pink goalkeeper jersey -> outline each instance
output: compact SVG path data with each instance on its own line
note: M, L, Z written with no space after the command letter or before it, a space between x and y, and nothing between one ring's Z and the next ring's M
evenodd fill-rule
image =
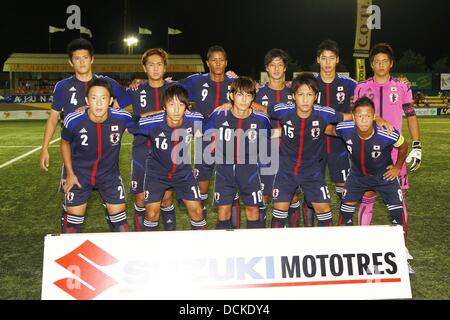
M413 99L412 92L409 86L401 82L396 78L392 77L386 82L382 84L378 83L372 77L361 82L356 86L354 94L354 101L362 96L366 96L373 100L375 105L375 113L389 122L401 133L402 131L402 117L404 113L403 108L404 105L409 105L409 108L412 108Z

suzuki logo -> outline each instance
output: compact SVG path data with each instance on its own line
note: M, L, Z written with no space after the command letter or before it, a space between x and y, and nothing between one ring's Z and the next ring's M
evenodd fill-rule
M88 240L66 255L56 260L57 263L83 281L84 283L75 278L66 278L55 281L54 284L77 300L91 300L106 290L119 283L97 268L94 264L101 266L108 266L117 263L118 260L90 241Z

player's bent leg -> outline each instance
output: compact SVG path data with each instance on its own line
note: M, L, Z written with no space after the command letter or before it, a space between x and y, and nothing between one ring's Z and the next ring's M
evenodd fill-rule
M198 183L200 191L201 202L203 214L203 218L206 219L207 217L207 203L209 188L209 180L206 180L202 181L198 181Z
M237 193L234 198L231 210L231 225L233 229L240 229L241 209L240 207L239 194Z
M262 225L260 219L259 211L259 207L255 206L248 206L246 205L245 209L247 221L246 220L247 225L247 229L253 229L262 227Z
M144 222L144 231L158 231L159 227L160 210L161 202L157 201L158 202L146 203L146 212Z
M74 206L67 206L67 213L63 220L62 227L62 233L80 233L81 231L81 226L83 225L84 221L84 216L86 211L87 203L85 203L80 205Z
M350 226L354 224L353 222L353 218L356 208L357 202L342 202L340 207L340 211L338 225Z
M304 199L302 203L302 212L304 224L305 227L314 227L314 225L315 213L311 203Z
M288 212L288 227L299 227L300 225L300 212L299 214L300 208L299 198L296 192L294 195L291 201Z
M268 205L271 201L271 196L267 195L263 195L263 206L259 208L259 217L261 226L264 228L266 227L267 213L267 207Z
M191 224L191 229L194 230L206 230L206 221L203 216L203 211L201 203L201 201L184 200L185 205L189 215Z
M176 230L176 217L174 204L173 197L173 191L172 191L167 190L164 194L163 198L161 201L161 205L160 212L165 232L166 231L172 231Z
M331 208L329 203L324 203L312 202L313 207L317 217L319 227L327 226L331 226L333 225Z
M271 228L284 228L286 223L286 220L288 216L288 213L290 202L277 202L273 204L273 211L272 215Z
M106 203L109 216L111 223L113 227L113 232L127 232L129 231L129 227L126 214L126 204L114 204Z
M376 196L375 192L369 191L364 194L358 211L358 221L359 225L370 225L372 221L373 209L374 205L376 201Z
M145 211L144 192L140 192L142 193L135 194L134 201L134 227L135 231L143 231L143 226L145 215Z
M224 229L231 229L231 209L232 205L228 205L223 205L217 206L217 217L216 228L217 230Z
M101 198L101 203L104 209L105 219L110 230L110 231L114 231L114 226L110 220L110 216L108 211L107 204L103 198Z

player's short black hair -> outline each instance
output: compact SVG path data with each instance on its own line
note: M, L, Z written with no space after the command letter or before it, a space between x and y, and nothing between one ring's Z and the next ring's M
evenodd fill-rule
M270 50L266 53L264 60L264 64L266 67L276 58L281 58L285 66L287 66L288 60L289 57L287 53L281 49L275 48Z
M325 50L333 52L338 58L339 54L339 47L336 41L328 39L323 41L322 41L317 48L316 54L317 52L317 58L318 56L319 58L323 51L325 51Z
M230 93L233 93L233 95L240 91L250 94L254 97L255 97L256 93L256 85L254 80L248 77L242 76L241 77L234 79L230 87ZM231 97L230 98L231 101L234 102Z
M94 49L92 44L89 40L82 38L72 40L68 45L67 48L67 54L68 54L70 61L71 59L74 51L81 50L88 50L89 53L91 57L92 57L94 53Z
M209 48L207 52L207 60L209 60L210 56L215 52L219 52L223 53L224 56L227 61L227 54L223 47L222 47L218 45L214 45L210 47Z
M360 107L366 106L371 107L375 112L375 106L373 100L365 96L361 97L355 101L353 106L352 113L355 113L357 108Z
M164 65L167 66L168 62L168 53L164 50L161 48L151 48L144 52L144 53L142 56L142 64L145 65L147 61L150 56L155 55L160 56L163 60Z
M87 97L91 88L97 86L106 88L108 91L110 96L112 97L112 87L110 83L104 79L100 78L94 78L88 82L86 90L86 95Z
M294 93L295 94L299 87L303 85L306 85L313 90L315 94L319 94L319 85L317 80L313 74L311 73L306 72L301 74L294 79L293 80L291 86L292 93Z
M164 91L163 96L163 104L165 108L166 103L172 100L176 97L185 105L188 110L189 108L189 102L188 93L186 89L182 86L178 84L174 84L176 85L171 86Z
M369 60L372 64L375 55L380 54L378 53L383 53L387 55L391 61L394 61L394 52L391 46L387 43L377 43L370 51L369 56Z

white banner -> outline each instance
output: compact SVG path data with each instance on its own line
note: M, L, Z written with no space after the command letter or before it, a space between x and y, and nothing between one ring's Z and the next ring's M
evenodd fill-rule
M443 90L450 90L450 74L448 73L441 73L440 84L440 89Z
M344 299L384 299L411 298L411 293L402 228L389 226L272 229L153 232L108 233L64 235L47 235L45 239L42 299L198 299L206 300L225 299L241 300Z
M358 57L367 58L369 55L370 46L371 38L371 30L368 26L368 19L369 15L367 12L368 7L371 6L372 2L371 0L357 0L356 30L354 48L354 52L353 56Z

